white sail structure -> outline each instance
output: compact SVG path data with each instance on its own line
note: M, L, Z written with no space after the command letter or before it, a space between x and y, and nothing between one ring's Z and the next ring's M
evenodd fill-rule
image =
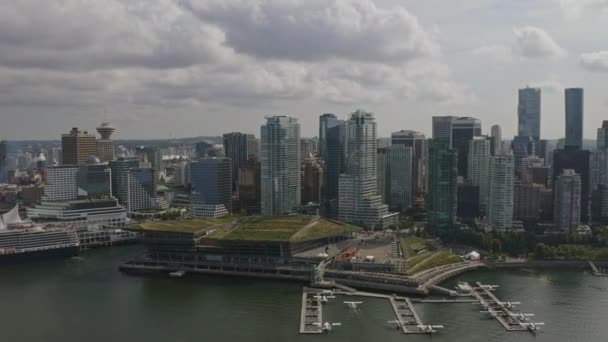
M9 225L16 225L25 223L25 221L23 221L19 215L18 211L19 209L18 205L6 213L0 216L0 230L4 230L8 228Z

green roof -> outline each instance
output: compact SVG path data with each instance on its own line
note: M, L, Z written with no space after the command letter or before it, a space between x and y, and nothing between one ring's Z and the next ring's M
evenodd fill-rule
M192 233L203 230L212 228L216 226L221 227L238 219L234 217L223 217L225 218L211 219L179 220L173 221L166 221L148 222L130 226L129 229L138 230L174 232Z

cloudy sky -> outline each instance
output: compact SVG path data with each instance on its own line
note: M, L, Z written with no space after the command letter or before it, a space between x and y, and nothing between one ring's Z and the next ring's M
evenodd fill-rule
M328 111L344 116L360 107L376 113L380 136L401 129L414 129L430 133L432 115L467 115L481 118L485 132L494 124L500 124L506 137L515 133L517 89L529 85L543 88L542 136L549 139L564 136L563 87L585 87L585 137L593 138L602 119L608 119L608 0L200 0L13 0L0 2L0 136L10 139L55 138L73 126L93 130L104 118L104 107L117 130L116 138L162 138L220 134L236 130L258 134L265 115L286 114L299 118L304 136L316 136L319 115Z

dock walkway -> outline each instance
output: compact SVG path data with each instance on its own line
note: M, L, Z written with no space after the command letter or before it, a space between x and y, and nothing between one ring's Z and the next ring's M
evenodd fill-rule
M507 331L527 331L530 329L519 324L525 322L521 319L513 316L517 316L505 306L502 301L497 298L492 291L490 286L481 284L480 282L476 282L476 286L471 286L471 293L481 304L484 309L488 310L492 317L496 319Z
M323 334L322 319L322 305L321 301L314 297L319 295L320 291L314 289L304 288L302 295L302 301L300 323L300 334Z

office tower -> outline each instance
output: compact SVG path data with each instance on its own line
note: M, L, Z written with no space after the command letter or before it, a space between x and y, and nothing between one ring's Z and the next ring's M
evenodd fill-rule
M531 183L524 184L520 183L515 183L514 188L514 218L518 220L531 222L537 222L544 216L550 215L550 213L543 213L547 210L543 206L544 198L551 198L550 203L552 200L552 195L551 190L546 188L544 185Z
M541 109L541 88L533 88L527 87L525 88L519 89L518 104L518 136L523 136L530 137L537 143L540 139Z
M346 128L344 120L338 120L334 114L322 114L319 120L319 153L323 161L324 168L323 201L321 208L325 215L331 217L337 217L338 211L338 192L339 176L345 172L345 138Z
M239 171L239 182L238 193L240 210L248 214L259 214L261 210L261 168L260 163L256 158L251 158L243 165L242 165Z
M593 190L592 201L592 215L594 222L602 224L608 224L608 185L604 184L599 184L597 189Z
M320 204L321 200L323 181L323 166L321 160L317 158L310 152L309 155L305 157L302 166L302 180L301 203L304 205L311 203Z
M480 217L481 206L480 203L480 187L472 184L469 182L464 183L459 183L457 190L457 217L461 219L466 222L473 222L476 218Z
M191 191L192 214L194 218L215 218L225 216L232 212L232 181L231 162L229 158L223 157L217 158L203 158L192 161L191 166L192 192Z
M423 193L426 193L428 180L428 153L427 140L423 134L419 132L408 130L402 130L391 134L391 145L402 145L412 148L412 190L414 195L419 195Z
M157 181L157 176L156 171L152 168L130 168L127 180L128 186L128 197L127 208L128 212L134 212L144 210L156 210L160 208L156 193Z
M555 188L558 177L567 169L572 169L580 177L582 185L581 189L580 200L581 207L580 210L580 221L585 224L589 222L590 210L591 184L591 152L587 150L574 149L566 147L565 149L554 150L553 161L553 177L552 175L555 196L558 194Z
M101 135L101 139L97 140L96 155L102 162L106 162L110 161L114 159L114 145L111 136L115 131L115 128L111 126L109 122L104 122L95 130Z
M239 170L242 165L249 159L249 152L248 148L250 143L250 135L238 132L233 132L231 133L227 133L223 135L223 145L225 156L231 160L231 185L232 191L237 191Z
M59 201L74 200L78 198L78 186L77 186L79 167L74 165L63 165L59 166L52 166L47 168L46 184L45 184L43 200L46 201Z
M533 137L527 136L515 136L511 143L511 146L514 158L515 172L517 176L521 179L521 163L522 159L527 157L536 155L536 143Z
M432 139L443 139L448 142L450 149L452 145L452 127L453 121L457 118L453 116L432 116Z
M581 197L583 184L580 176L573 169L564 169L557 178L555 186L554 221L557 229L571 232L575 231L581 222L581 214L582 202Z
M376 180L377 188L377 194L381 196L382 200L382 203L388 203L390 195L390 173L388 151L389 147L377 148L377 182Z
M295 118L283 116L266 117L266 124L261 127L261 211L263 215L270 215L279 216L294 213L299 206L301 197L300 156L300 126Z
M0 183L4 183L8 181L8 159L7 161L8 153L7 146L8 144L6 140L1 140L0 138Z
M90 134L86 131L81 131L75 127L67 134L62 134L62 165L76 165L85 163L90 156L95 156L97 153L97 142L94 134Z
M389 214L387 205L383 204L381 196L377 194L377 148L376 123L373 114L362 110L358 110L352 114L346 125L346 173L339 177L339 220L363 226L370 229L385 228L397 224L398 214Z
M258 139L252 134L247 134L247 141L248 159L250 158L254 158L259 160L259 156L260 150L259 145L260 143Z
M548 160L549 156L548 151L549 153L549 149L548 140L544 139L540 139L542 140L539 140L537 145L536 148L537 156L545 160Z
M468 173L467 178L471 185L478 187L479 198L477 200L481 209L485 211L487 202L489 175L489 167L491 144L491 140L488 140L487 137L479 136L481 137L475 137L470 142L468 161Z
M300 155L302 159L302 161L310 155L314 155L313 156L317 155L318 149L318 143L316 139L308 138L301 138L300 141Z
M117 198L119 203L124 206L128 206L128 198L129 192L128 179L131 168L139 168L140 164L139 160L136 158L128 158L120 157L116 160L110 161L109 166L111 170L112 180L112 193L115 198Z
M491 128L491 139L490 152L492 156L502 153L501 148L502 150L502 131L500 126L498 125L493 125Z
M529 156L521 159L521 164L520 179L522 184L540 184L545 185L547 184L549 168L545 166L543 159L536 156Z
M597 131L597 149L604 150L608 149L608 120L603 120L602 125L602 127L598 128Z
M211 144L205 141L201 141L196 143L195 144L195 157L196 159L205 158L209 156L209 152L213 149L213 144Z
M413 148L401 144L393 145L388 148L389 183L389 209L403 213L412 206L412 188Z
M94 198L107 198L112 197L112 177L111 170L106 162L102 164L98 157L93 156L88 159L86 164L79 165L79 168L77 181L79 197Z
M512 228L513 208L514 160L512 155L504 154L490 157L489 178L487 228L491 230L507 230Z
M457 204L458 152L450 148L449 140L445 139L432 139L429 143L428 164L429 170L428 174L429 178L427 200L427 207L429 228L434 231L453 228L456 224Z
M583 133L584 107L584 92L582 88L569 88L565 90L565 117L566 119L565 124L566 129L565 148L582 149Z

